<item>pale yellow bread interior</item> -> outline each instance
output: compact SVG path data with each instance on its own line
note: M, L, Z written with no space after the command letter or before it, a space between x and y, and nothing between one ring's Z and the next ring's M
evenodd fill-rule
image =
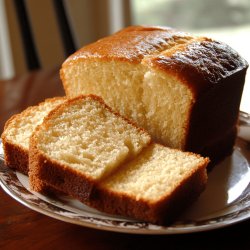
M117 171L99 183L94 194L88 204L106 213L117 214L134 218L158 224L168 224L178 217L178 215L195 201L206 187L207 179L207 173L206 168L209 162L209 158L204 158L198 155L168 148L158 144L153 143L143 150L139 156L126 164Z
M30 107L25 110L19 114L13 116L6 124L2 137L10 141L15 144L19 145L24 148L28 150L29 148L29 140L31 135L37 126L42 123L45 116L53 109L57 106L65 101L66 99L62 97L57 97L59 98L54 98L48 99L38 105Z
M206 165L208 164L208 160L195 154L183 152L178 150L171 149L158 144L152 144L145 149L138 157L128 163L116 173L112 175L101 183L102 188L108 189L110 192L119 193L119 195L126 195L132 197L136 200L142 200L151 203L156 203L164 197L168 197L187 179L191 177L194 173L200 169L203 171L203 181L201 181L203 186L206 182L207 177L206 172Z
M171 76L167 76L153 70L148 70L146 66L133 64L125 62L106 62L90 60L88 61L80 61L74 66L67 68L66 81L72 85L68 91L68 96L73 97L82 94L86 94L93 93L102 97L108 105L118 111L123 115L132 119L140 126L148 130L155 140L171 147L183 149L184 147L187 123L189 116L189 111L193 101L193 97L189 88L181 83L177 84L178 80Z
M37 147L43 154L57 162L96 180L102 178L119 166L125 161L137 155L150 141L150 136L143 130L136 127L123 118L113 112L97 97L90 96L79 98L69 101L70 104L62 105L57 109L48 117L43 125L39 127L39 131L35 134L35 138Z

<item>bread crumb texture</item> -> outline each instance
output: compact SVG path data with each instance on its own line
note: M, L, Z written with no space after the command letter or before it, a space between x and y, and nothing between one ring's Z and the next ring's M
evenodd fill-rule
M150 141L150 137L147 133L131 124L127 120L112 112L101 102L91 97L84 97L73 100L70 105L63 105L52 114L40 128L36 136L38 144L38 148L48 156L64 165L68 166L89 176L96 179L102 178L126 160L138 154Z
M45 116L53 109L60 104L66 100L66 99L62 97L48 99L36 106L33 106L28 108L19 114L15 115L11 119L7 124L4 130L3 135L7 140L13 142L11 143L17 144L21 146L28 151L29 147L29 141L30 137L37 125L42 123Z
M170 28L150 27L141 27L140 26L127 28L108 37L102 39L79 50L75 55L73 54L63 65L61 72L61 76L67 96L74 97L80 94L94 94L102 97L110 107L136 122L139 126L144 128L152 135L154 140L170 147L184 149L187 122L190 108L193 101L193 96L189 88L185 87L182 82L171 74L166 74L154 69L151 65L152 59L167 51L173 53L180 47L180 50L185 45L197 39L189 34L184 32L180 32ZM173 108L179 111L174 113Z
M102 183L102 187L114 192L126 195L132 197L136 200L143 200L152 203L156 202L164 197L171 195L181 183L193 175L199 168L203 167L205 172L205 167L208 162L208 160L191 153L187 153L165 147L158 144L152 144L147 148L136 158L128 163L119 171L109 177Z

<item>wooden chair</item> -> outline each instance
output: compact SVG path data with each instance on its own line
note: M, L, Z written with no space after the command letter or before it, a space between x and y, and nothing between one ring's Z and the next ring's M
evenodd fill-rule
M94 41L113 32L122 27L130 24L130 13L128 0L57 0L44 0L40 1L28 0L4 0L6 8L7 20L15 75L19 75L31 70L40 69L48 69L62 64L65 59L76 50L86 44Z

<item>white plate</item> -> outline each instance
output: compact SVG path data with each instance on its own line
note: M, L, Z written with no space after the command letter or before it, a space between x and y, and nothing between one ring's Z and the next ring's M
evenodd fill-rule
M91 208L70 197L59 195L55 197L49 197L30 191L27 177L6 167L3 160L3 153L2 144L0 141L0 184L7 193L19 202L32 209L48 216L67 222L93 228L112 231L141 234L169 234L188 233L209 230L226 226L248 219L250 216L250 143L244 140L250 133L250 120L248 114L241 114L241 126L233 154L215 167L209 174L209 179L207 187L205 191L195 203L181 216L177 222L170 226L165 227L121 217L105 214Z

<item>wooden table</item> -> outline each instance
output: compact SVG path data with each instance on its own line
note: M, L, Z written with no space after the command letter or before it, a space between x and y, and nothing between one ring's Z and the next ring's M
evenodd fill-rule
M250 249L249 231L250 229L250 220L245 221L228 227L206 232L178 235L135 235L103 231L91 229L59 221L33 211L20 204L10 197L0 188L0 249L8 249L12 250L19 249L54 249L52 250L62 249L166 249ZM58 69L50 71L34 72L30 74L7 81L0 81L0 131L2 132L4 122L13 114L19 112L28 106L37 103L45 98L64 94L58 75Z

